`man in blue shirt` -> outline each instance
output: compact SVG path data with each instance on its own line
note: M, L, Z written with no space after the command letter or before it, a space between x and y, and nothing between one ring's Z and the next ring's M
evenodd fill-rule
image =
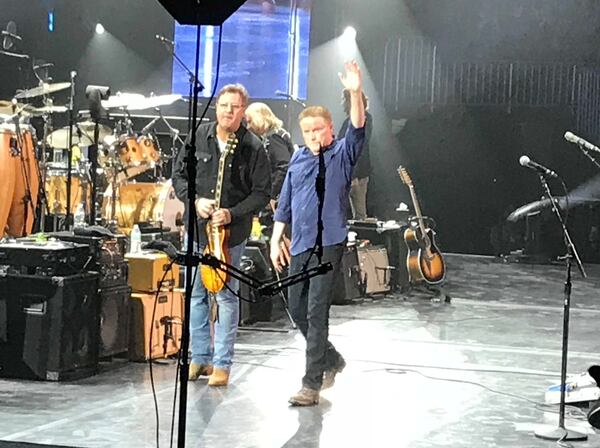
M308 107L299 115L299 122L306 146L299 149L292 155L274 218L275 222L271 242L271 260L279 272L285 263L281 242L286 225L292 224L291 260L289 274L293 275L320 263L332 262L333 270L291 286L289 290L289 305L292 316L306 340L306 369L301 390L288 400L292 405L307 406L318 404L320 390L332 386L336 373L341 372L345 365L345 361L328 340L328 322L332 291L333 275L340 263L347 235L346 212L353 168L357 161L364 141L365 112L362 97L362 82L360 70L356 61L345 63L345 73L339 75L341 83L350 93L350 123L344 137L335 140L330 111L320 106ZM319 152L323 153L325 168L325 188L322 215L323 228L322 237L322 261L315 256L318 231L318 195L315 187L319 169Z

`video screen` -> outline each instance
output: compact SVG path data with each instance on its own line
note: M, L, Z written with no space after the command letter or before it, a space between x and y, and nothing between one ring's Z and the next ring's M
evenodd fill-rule
M249 0L223 23L219 77L217 91L225 84L240 83L244 85L253 99L283 98L281 92L300 99L306 99L307 91L311 0ZM219 36L219 27L201 26L200 49L199 79L205 88L201 95L210 98L216 76ZM196 36L197 30L195 26L175 24L175 53L193 73L195 66ZM174 58L172 86L173 93L185 95L189 94L189 75Z

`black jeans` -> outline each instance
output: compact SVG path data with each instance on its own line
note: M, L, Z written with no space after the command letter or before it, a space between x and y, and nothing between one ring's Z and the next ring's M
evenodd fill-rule
M331 262L334 269L324 275L320 275L294 285L289 288L289 306L292 317L306 340L306 371L302 382L304 386L312 389L319 390L322 384L323 372L338 367L343 361L342 357L328 340L329 316L334 280L334 273L338 270L344 248L343 244L325 247L323 251L323 263ZM290 276L301 271L311 252L310 250L291 257ZM315 253L311 259L308 267L316 266L319 262Z

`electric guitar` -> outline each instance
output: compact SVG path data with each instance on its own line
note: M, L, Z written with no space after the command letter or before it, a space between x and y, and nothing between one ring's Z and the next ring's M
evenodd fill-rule
M431 229L426 227L421 211L412 180L404 167L400 166L398 169L398 173L402 181L409 189L415 212L417 226L412 226L405 230L404 235L404 239L409 251L407 257L406 263L410 281L410 284L424 282L431 285L440 284L445 278L446 268L442 255L435 243L435 232Z
M222 263L230 264L231 260L228 247L229 229L225 226L219 226L213 225L210 219L206 225L206 232L208 242L204 250L204 255L211 255ZM202 263L200 267L202 281L208 292L214 294L222 290L224 286L229 279L229 275L225 272ZM217 182L215 189L215 209L221 208L220 207L226 161L229 155L233 154L238 142L235 133L230 133L226 146L220 155Z

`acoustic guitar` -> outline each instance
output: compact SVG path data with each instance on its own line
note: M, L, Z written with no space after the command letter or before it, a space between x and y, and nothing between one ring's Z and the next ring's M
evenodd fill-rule
M228 247L229 229L225 226L219 226L215 225L209 220L206 226L206 233L208 242L204 250L204 255L211 255L222 263L230 264L231 260ZM200 269L202 282L209 293L215 294L223 289L226 283L229 279L229 275L225 272L205 264L201 264ZM230 133L226 146L220 155L217 182L215 189L215 209L220 208L221 197L222 193L225 167L228 156L233 154L238 142L235 133Z
M430 285L435 285L441 283L445 278L446 269L444 260L441 253L435 243L435 232L431 229L426 227L412 180L406 169L401 166L398 169L398 173L402 181L409 189L415 212L416 226L412 226L406 229L404 233L404 241L408 248L408 253L406 262L410 283L413 284L425 282Z

